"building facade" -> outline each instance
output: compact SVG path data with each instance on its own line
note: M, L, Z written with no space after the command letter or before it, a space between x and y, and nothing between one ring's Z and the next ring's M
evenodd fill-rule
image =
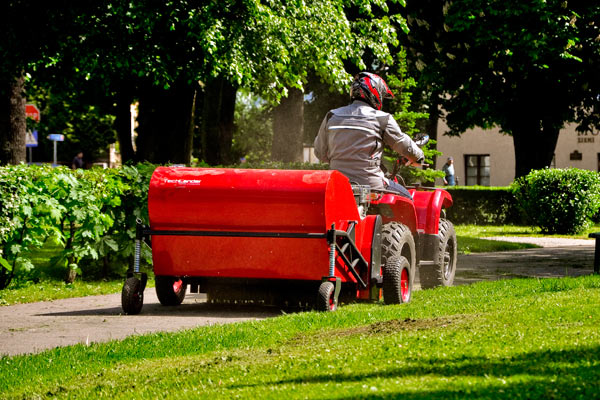
M506 186L511 184L515 176L515 157L512 137L501 133L499 129L492 129L486 130L479 128L468 130L459 137L451 137L441 134L447 130L447 126L440 120L437 149L444 154L438 157L436 168L441 170L449 156L453 157L456 175L459 185ZM560 168L567 168L571 167L596 171L600 171L600 131L580 133L576 131L576 125L572 124L565 127L560 133L551 167ZM443 185L443 180L439 179L436 184Z

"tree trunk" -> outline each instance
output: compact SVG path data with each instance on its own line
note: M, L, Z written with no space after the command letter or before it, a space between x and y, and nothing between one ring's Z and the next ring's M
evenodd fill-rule
M0 164L18 164L26 161L26 152L25 139L26 131L25 98L23 97L24 83L24 77L22 76L14 80L0 82L0 89Z
M555 127L551 128L541 129L539 119L522 123L519 128L513 129L513 140L515 155L515 179L527 175L530 171L544 168L550 166L553 158L559 134L560 129Z
M189 165L191 161L191 131L190 124L193 124L193 106L195 87L185 84L176 84L166 91L160 88L151 87L141 93L138 120L138 132L136 157L138 161L147 161L162 164L172 163Z
M431 141L432 140L438 141L438 130L440 114L439 111L439 103L436 101L437 97L436 95L434 99L433 96L429 105L429 114L425 129L426 129L426 133L429 137ZM437 156L433 156L433 169L437 164ZM434 147L437 151L437 142Z
M290 89L287 98L283 98L280 104L274 109L273 116L273 130L272 159L275 161L290 162L301 162L303 159L303 131L304 95L302 91L298 89Z
M126 162L135 160L135 152L133 147L131 116L131 105L133 98L127 89L122 89L117 93L116 100L116 117L115 124L121 157L122 163L125 164Z
M202 157L204 161L211 165L230 164L234 162L231 152L234 127L234 117L237 88L231 84L228 80L221 78L217 78L207 84L204 97L202 117Z

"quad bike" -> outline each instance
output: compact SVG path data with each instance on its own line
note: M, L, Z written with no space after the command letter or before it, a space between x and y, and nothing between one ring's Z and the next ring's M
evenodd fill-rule
M139 257L141 242L151 242L157 296L163 305L172 306L182 303L188 286L192 293L206 293L208 301L222 303L254 303L304 307L327 311L335 310L341 302L361 300L379 301L382 297L386 305L410 302L414 280L418 269L422 288L452 284L456 267L456 237L452 223L440 217L444 209L452 205L451 196L444 189L409 187L413 200L385 191L372 191L367 186L353 185L338 171L223 169L158 167L153 175L150 184L148 200L150 227L138 224L134 270L128 273L122 292L122 306L125 313L136 314L141 311L147 276L140 272Z

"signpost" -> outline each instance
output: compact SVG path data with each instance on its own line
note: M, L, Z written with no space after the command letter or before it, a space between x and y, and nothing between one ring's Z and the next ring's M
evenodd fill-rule
M64 141L64 135L60 134L51 134L47 136L48 139L54 142L53 154L53 158L54 162L53 165L56 166L57 164L57 142L60 141Z
M29 131L27 131L26 136L26 148L28 149L29 157L29 161L31 164L32 160L32 148L38 146L38 133L35 129L33 132Z
M33 133L27 130L26 137L26 147L28 148L29 158L29 162L32 162L32 147L38 147L38 132L34 130ZM25 107L26 118L30 118L37 122L40 122L41 116L41 112L35 104L26 104Z

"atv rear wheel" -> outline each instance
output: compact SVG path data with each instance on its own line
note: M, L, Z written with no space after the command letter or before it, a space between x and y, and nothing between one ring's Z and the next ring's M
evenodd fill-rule
M177 277L169 276L155 276L155 287L157 296L161 304L165 306L176 306L181 304L184 299L186 293L187 285L183 280Z
M413 276L410 272L410 265L408 261L405 257L401 256L399 258L390 258L384 267L383 276L383 295L385 304L397 304L406 303L411 300L413 281Z
M445 219L440 219L438 236L439 240L438 257L432 264L421 264L419 270L421 287L425 289L440 286L452 286L456 272L457 258L457 243L456 234L452 223Z
M142 308L143 304L143 290L141 281L137 277L133 276L126 279L122 291L122 308L125 314L131 315L135 315L139 314Z
M382 229L381 252L382 266L385 267L388 259L404 257L408 261L409 267L409 272L411 279L415 276L416 270L416 252L414 239L410 230L406 225L396 222L391 222L384 225Z
M317 310L322 311L335 311L337 308L337 303L335 299L335 285L331 282L322 282L319 287L318 293L317 304Z

